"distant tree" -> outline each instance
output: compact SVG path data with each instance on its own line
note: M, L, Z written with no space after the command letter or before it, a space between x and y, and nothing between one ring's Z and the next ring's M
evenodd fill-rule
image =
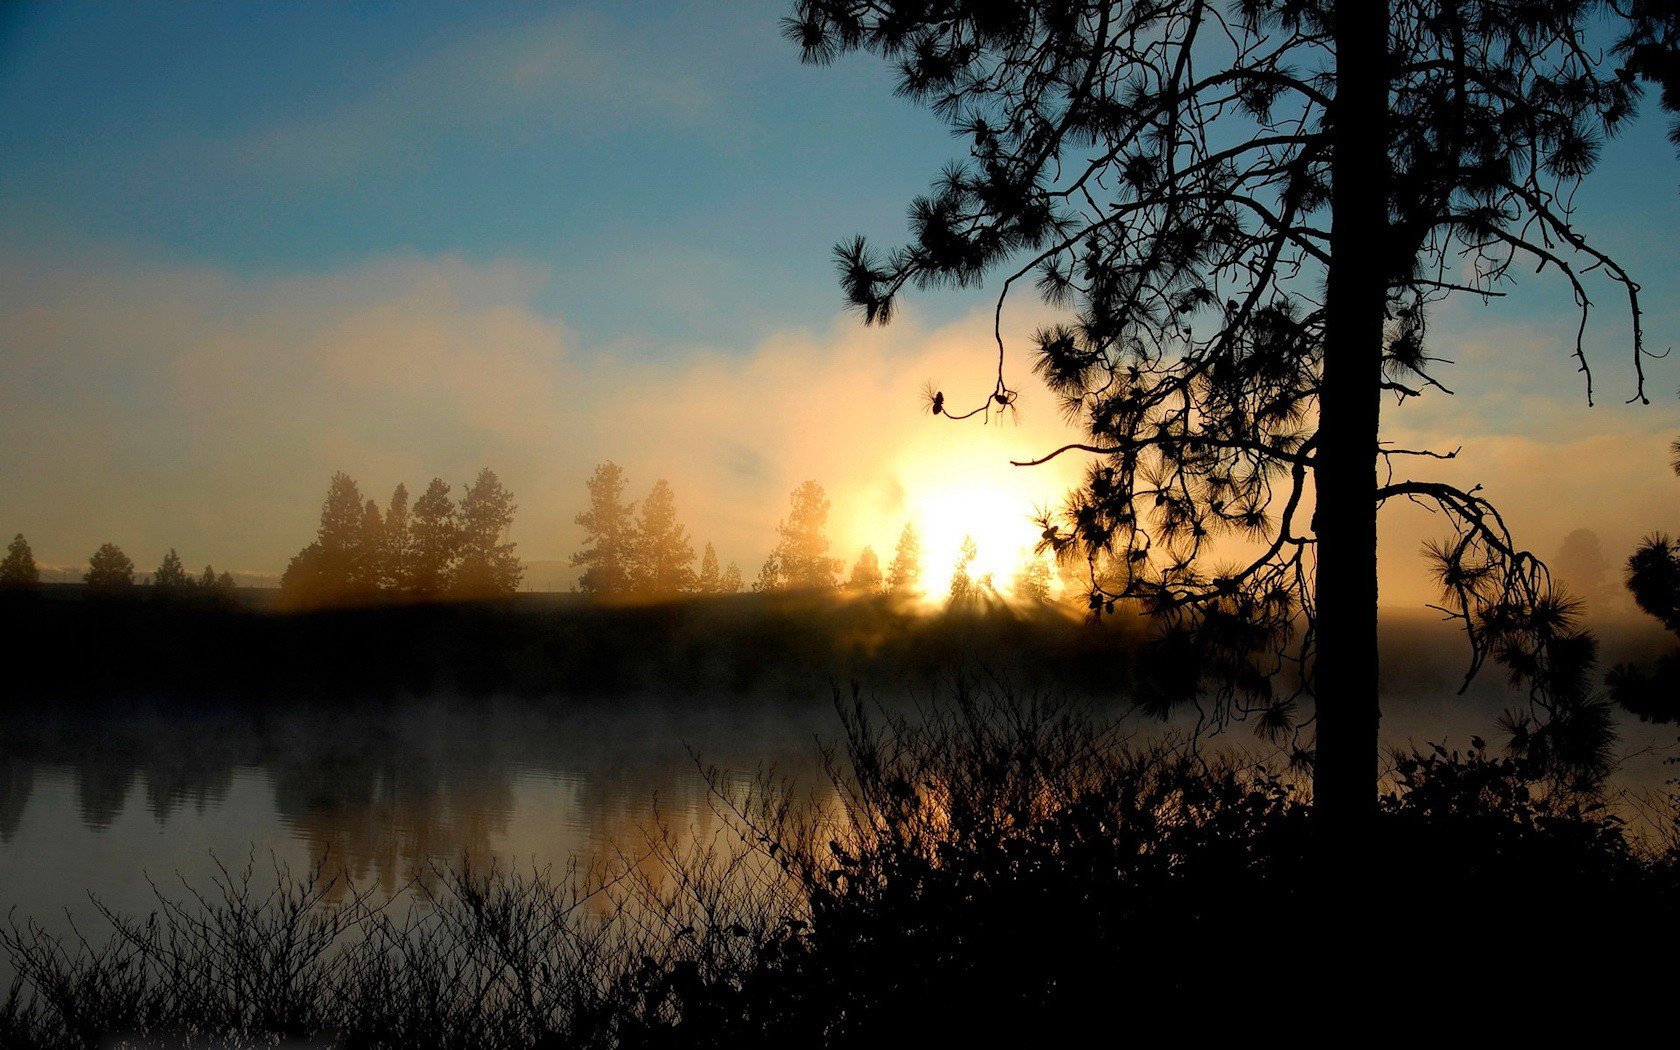
M877 594L883 589L883 578L878 558L872 547L866 545L853 567L847 585L848 589L865 594Z
M19 532L8 546L5 558L0 561L0 587L33 587L39 583L39 571L30 546L23 535Z
M1615 592L1610 579L1611 563L1604 554L1599 535L1588 527L1572 530L1565 538L1557 554L1549 563L1555 575L1575 594L1595 607L1610 599Z
M1654 533L1627 559L1625 585L1640 609L1660 622L1672 633L1680 636L1680 547L1664 533ZM1612 669L1607 678L1612 699L1644 721L1668 722L1680 720L1680 650L1663 655L1650 669L1631 665L1620 665ZM1672 447L1674 472L1680 475L1680 439Z
M948 602L952 607L962 607L970 604L978 598L979 584L970 574L970 568L977 555L977 545L971 536L965 536L962 542L950 582Z
M904 526L887 573L887 585L889 590L898 594L911 594L919 591L922 571L920 541L913 524L908 522Z
M762 593L777 590L781 584L781 573L777 557L772 553L765 560L752 586L752 590L756 593Z
M721 578L718 559L713 546L709 541L705 546L701 559L701 565L695 586L695 592L703 594L716 594L721 590Z
M90 588L107 591L121 590L132 586L135 569L132 560L114 543L105 543L98 548L90 558L90 567L83 580Z
M410 540L404 571L404 588L416 594L434 596L442 593L447 585L457 559L460 546L460 533L453 501L449 498L450 486L435 477L415 505L409 524Z
M151 585L163 592L181 592L191 587L193 583L175 549L171 548L152 575Z
M394 491L384 517L384 529L379 560L379 582L381 587L392 590L406 589L409 575L407 563L410 553L411 536L410 527L409 495L405 484L399 483Z
M215 585L217 591L224 594L231 595L237 591L237 582L230 572L224 571L216 578Z
M371 594L381 589L383 581L385 542L385 529L382 515L375 501L368 498L364 504L361 520L351 562L350 585L352 590L359 594Z
M1031 604L1047 604L1051 598L1052 569L1044 557L1035 555L1028 558L1017 571L1011 582L1011 592L1018 601Z
M828 555L830 544L826 531L830 503L821 485L814 481L806 481L791 493L789 514L778 526L779 542L765 563L755 590L822 588L834 587L843 562Z
M742 572L737 563L731 561L724 569L720 577L718 587L718 593L729 594L734 594L742 591L744 582Z
M216 588L217 578L212 566L207 564L195 583L195 586L204 591L208 592Z
M631 586L634 591L649 595L670 596L695 590L696 582L693 566L695 555L686 529L677 521L672 488L665 479L659 479L643 502L634 537Z
M623 501L626 479L622 468L611 461L598 465L587 483L590 500L589 509L577 515L574 521L584 528L586 549L572 555L570 565L584 568L578 583L579 591L599 596L614 596L628 593L633 584L636 531L633 516L634 504Z
M342 601L356 594L366 586L366 508L356 482L341 470L332 476L328 493L323 502L316 539L291 559L281 579L282 598L289 604L299 606L324 605Z
M480 597L512 595L516 590L525 570L514 552L515 544L506 540L516 509L512 495L501 483L494 472L486 468L480 471L474 483L467 485L458 512L460 555L451 576L452 590L462 595Z

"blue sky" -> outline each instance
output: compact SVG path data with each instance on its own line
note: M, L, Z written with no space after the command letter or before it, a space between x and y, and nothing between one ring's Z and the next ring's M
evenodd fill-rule
M684 4L10 4L0 16L0 531L24 531L44 562L73 563L110 538L148 568L172 545L190 562L274 572L308 539L327 476L344 468L381 502L399 479L416 489L435 473L457 484L488 462L522 501L516 536L528 558L562 558L574 545L583 478L597 460L618 458L638 487L669 473L695 533L753 572L788 489L812 475L831 487L841 547L888 546L918 499L916 462L964 462L973 487L1052 500L1067 477L1048 470L1022 481L1001 465L1060 436L1048 405L1020 428L958 433L916 415L921 380L987 386L987 291L919 293L889 332L864 332L840 308L829 247L859 231L888 243L903 237L906 206L958 149L935 118L894 97L888 69L872 58L806 68L777 30L782 0ZM1680 518L1660 450L1679 425L1676 361L1648 361L1653 406L1630 410L1624 312L1604 283L1589 338L1602 404L1588 413L1567 354L1572 310L1562 283L1543 275L1492 306L1456 302L1433 325L1460 397L1395 420L1393 435L1467 443L1466 477L1501 485L1542 553L1580 520L1597 520L1610 549ZM1658 119L1647 119L1613 145L1580 200L1582 225L1644 282L1651 347L1660 351L1680 334L1680 168ZM1025 331L1044 311L1022 298L1013 325ZM1395 550L1416 549L1414 524L1396 526ZM1578 477L1547 468L1589 456Z

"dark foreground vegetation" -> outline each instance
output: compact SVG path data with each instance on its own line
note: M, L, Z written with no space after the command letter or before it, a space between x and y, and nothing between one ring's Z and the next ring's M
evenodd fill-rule
M525 874L463 865L416 890L423 904L384 903L339 883L330 866L280 877L245 869L189 894L163 889L152 917L116 917L111 940L56 940L15 918L0 944L20 978L0 1010L0 1046L213 1045L305 1040L338 1046L757 1046L1014 1045L1094 1033L1288 1034L1309 1024L1307 999L1331 995L1345 1011L1373 1004L1438 1028L1466 1004L1499 1031L1569 1018L1654 1015L1665 1009L1670 971L1635 961L1672 946L1680 929L1680 852L1673 835L1637 840L1591 797L1555 790L1527 764L1477 750L1396 757L1369 850L1327 852L1298 787L1262 766L1165 745L1139 746L1079 708L961 683L910 718L885 715L860 702L844 706L845 743L828 757L829 782L816 791L763 778L750 790L714 774L715 801L731 833L695 846L674 829L653 829L610 871Z
M808 683L823 675L885 683L924 682L976 655L1020 683L1053 678L1086 691L1113 691L1135 636L1123 624L1090 629L1054 606L1013 611L1001 606L933 615L890 595L851 596L832 591L723 595L634 604L597 603L576 596L522 595L500 600L382 604L286 613L208 593L166 597L139 591L107 595L69 587L22 593L0 590L0 633L14 649L0 692L27 701L90 697L201 697L225 703L229 696L361 700L422 695L612 696L644 690L742 693Z

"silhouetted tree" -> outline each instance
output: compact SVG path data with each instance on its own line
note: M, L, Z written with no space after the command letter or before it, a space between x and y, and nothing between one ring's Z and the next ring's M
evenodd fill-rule
M104 543L90 556L90 567L83 580L89 588L108 591L125 589L132 586L135 569L132 560L114 543Z
M718 593L733 594L741 592L744 584L743 575L739 566L732 560L724 569L719 580Z
M382 516L374 500L368 498L364 504L361 519L350 565L350 587L355 592L367 595L377 591L383 586L385 545L386 534Z
M405 589L421 595L434 596L443 593L454 569L460 546L460 532L453 501L449 498L450 486L435 477L414 506L409 525L410 540L405 569Z
M634 504L622 501L626 480L622 468L611 461L598 465L587 484L590 498L590 508L577 515L574 521L584 528L586 549L572 555L570 565L584 568L578 583L579 591L599 596L623 595L632 588L636 537L633 516Z
M151 585L163 592L181 592L189 588L193 583L175 549L171 548L167 553L158 567L152 574Z
M955 609L971 605L978 598L979 584L970 574L970 567L977 556L977 545L971 536L965 536L960 547L951 578L947 603Z
M883 577L877 556L872 547L866 545L853 567L847 585L849 589L865 594L877 594L883 589Z
M1627 73L1660 87L1660 104L1671 113L1680 113L1680 0L1627 0L1615 6L1626 16L1626 33L1617 44L1617 53L1624 59ZM1670 124L1670 140L1680 148L1680 119Z
M631 589L639 593L661 596L670 596L695 590L696 581L693 566L695 556L687 531L676 519L673 490L667 481L659 479L644 501L634 535Z
M1558 553L1549 563L1554 575L1566 585L1570 591L1594 605L1607 601L1613 596L1613 588L1609 576L1611 564L1604 554L1598 533L1590 529L1580 528L1572 531L1565 537Z
M1672 633L1680 636L1680 547L1664 533L1654 533L1627 559L1625 585L1640 609L1659 621ZM1619 664L1607 676L1611 698L1644 721L1669 722L1680 720L1680 650L1663 655L1651 669ZM1672 444L1674 472L1680 475L1680 439Z
M701 557L700 568L694 588L698 594L718 594L721 589L721 578L719 564L715 550L709 541L705 546Z
M466 486L458 512L459 557L451 575L452 589L459 594L478 597L509 595L514 593L523 574L523 567L514 553L515 544L506 540L516 509L513 498L492 470L485 468L480 471L475 482Z
M896 546L894 556L888 568L887 579L888 589L894 593L907 594L919 591L922 568L919 538L912 523L906 522Z
M814 481L806 481L791 493L789 515L778 526L779 541L762 568L755 590L834 587L842 562L828 555L830 544L826 531L830 503L821 485Z
M322 508L316 539L291 560L281 578L282 597L289 603L303 606L331 604L373 591L370 556L376 548L370 546L368 509L354 480L341 471L333 475Z
M0 587L33 587L39 583L39 571L30 546L23 535L19 532L8 546L6 555L0 562Z
M1036 335L1037 370L1090 435L1044 457L1076 451L1094 457L1087 479L1058 520L1044 522L1046 546L1112 560L1124 573L1092 582L1094 611L1132 600L1160 618L1166 647L1197 664L1174 701L1216 684L1207 706L1216 721L1255 715L1261 732L1290 738L1311 722L1315 802L1324 820L1363 823L1374 807L1377 766L1376 513L1390 499L1424 502L1441 511L1453 534L1435 547L1446 601L1469 632L1472 673L1489 654L1545 665L1553 641L1574 631L1539 562L1515 543L1484 496L1421 475L1434 452L1379 445L1380 400L1443 392L1425 343L1428 308L1454 290L1489 296L1527 262L1557 271L1586 311L1585 271L1600 272L1629 297L1634 367L1643 385L1637 284L1572 226L1573 188L1595 163L1600 137L1625 121L1637 90L1635 79L1590 38L1601 0L1250 0L1229 6L1191 0L1119 5L1101 0L960 0L910 5L801 0L784 28L812 63L855 50L876 51L896 66L900 93L934 108L969 150L912 209L913 244L883 257L859 238L837 248L845 295L869 323L886 323L904 286L970 285L1002 266L996 383L984 403L962 412L932 390L933 410L959 419L1013 408L1000 321L1008 291L1025 278L1076 316ZM1255 543L1260 553L1227 570L1205 564L1221 536ZM1307 670L1301 691L1274 689L1269 669L1287 664Z
M212 566L207 564L195 583L198 588L207 592L214 590L217 583L217 578Z
M233 595L237 590L237 582L230 572L224 570L216 577L215 586L217 591L226 595Z
M1031 604L1045 604L1051 600L1051 585L1052 574L1050 566L1042 556L1031 556L1024 562L1011 581L1011 593L1019 601Z
M405 484L399 483L394 491L384 517L384 531L380 556L379 578L381 587L393 590L402 590L408 588L409 576L408 560L410 556L411 536L409 521L409 495Z

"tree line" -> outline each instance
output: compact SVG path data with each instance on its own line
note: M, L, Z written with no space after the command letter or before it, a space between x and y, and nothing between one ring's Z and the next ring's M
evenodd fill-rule
M725 594L741 592L746 581L734 561L721 568L714 546L707 542L697 560L689 530L677 520L674 491L666 479L659 479L639 505L624 498L628 482L623 468L610 461L598 465L587 483L590 506L574 519L586 531L583 548L571 556L570 566L582 569L577 590L600 597L669 597L692 594ZM755 592L844 588L859 593L917 593L921 578L921 548L914 526L907 522L885 574L873 547L865 547L842 584L843 560L832 555L827 529L831 503L820 483L810 479L791 491L788 515L777 524L777 541L750 588Z
M238 586L230 573L224 571L219 574L208 563L197 577L186 569L176 550L172 547L151 575L148 586L158 593L211 593L224 595L233 593ZM83 582L92 589L103 591L120 591L136 586L136 569L133 561L117 544L106 542L90 555L88 571L83 575ZM28 588L40 584L40 572L30 544L20 532L8 546L5 557L0 560L0 588Z
M411 506L407 485L399 482L383 512L345 471L333 474L323 501L315 538L291 559L280 581L283 602L294 607L312 607L400 596L422 598L485 598L514 594L525 572L508 536L517 507L512 494L488 467L453 500L450 485L435 477ZM640 502L626 499L627 479L624 469L610 461L598 465L587 481L589 506L574 519L585 531L584 546L570 557L570 565L581 570L576 590L599 598L660 598L742 592L747 586L738 563L723 564L709 541L697 556L691 532L678 519L674 489L660 478ZM776 526L776 543L750 587L753 592L838 589L861 595L920 595L924 552L914 523L906 522L885 568L873 547L865 545L847 576L827 534L831 504L822 485L810 479L790 492L788 513ZM978 548L967 538L957 557L947 598L952 607L979 606L998 593L991 575L972 572ZM152 575L152 586L165 590L234 589L233 577L208 567L195 580L172 548ZM106 543L90 557L85 583L100 590L127 587L135 580L134 562L115 544ZM0 563L0 585L34 585L40 577L27 541L19 534ZM1039 559L1028 559L1010 583L1017 601L1049 602L1051 567Z
M364 498L355 480L342 471L333 474L322 508L316 538L291 559L281 579L281 593L288 604L316 606L390 596L483 598L513 594L523 576L524 569L514 552L516 544L506 539L517 508L512 495L492 470L485 468L464 488L458 505L451 497L451 486L435 476L411 509L407 486L399 482L383 514L374 500Z

